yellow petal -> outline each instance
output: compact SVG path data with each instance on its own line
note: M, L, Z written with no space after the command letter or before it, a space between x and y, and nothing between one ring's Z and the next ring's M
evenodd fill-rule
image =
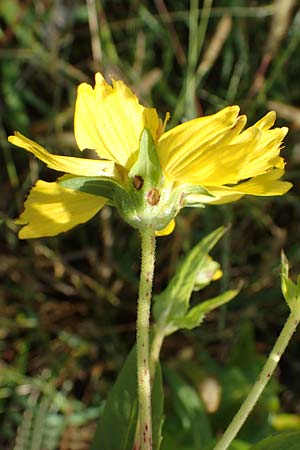
M270 129L274 124L276 119L276 112L274 111L270 111L258 121L257 121L253 127L260 129L262 131L266 131Z
M200 162L198 158L205 157L206 153L211 149L215 150L217 144L224 145L229 140L238 134L245 124L245 117L237 119L239 108L235 106L225 108L214 115L198 118L184 123L174 128L163 134L158 143L158 151L161 164L165 173L170 179L181 180L188 178L191 171L194 173L196 164L197 169L206 171L210 169ZM219 160L214 150L214 161Z
M292 185L290 182L278 180L284 175L284 170L280 169L275 169L267 173L254 177L248 181L239 184L233 189L237 191L245 194L249 194L259 196L265 196L282 195L291 189Z
M78 145L81 150L87 148L95 150L101 158L112 160L129 169L135 160L139 145L140 137L142 132L145 127L150 129L155 140L159 124L157 113L155 109L146 108L139 103L137 98L129 88L121 81L113 81L111 86L106 82L99 72L96 76L96 82L94 90L90 85L83 83L78 87L78 93L76 102L74 124L75 137Z
M286 127L262 131L260 130L256 140L251 145L250 141L248 145L243 144L243 135L247 135L249 131L259 130L256 123L255 125L244 132L233 140L232 144L235 148L241 146L240 154L244 152L244 158L241 157L237 168L238 170L238 179L241 180L262 174L269 171L272 167L284 167L283 159L279 156L283 140L288 131Z
M159 139L161 137L165 130L167 123L170 118L170 114L168 111L165 115L165 118L163 122L160 118L159 121L157 132L157 139Z
M51 236L55 236L89 220L103 207L107 200L101 197L88 194L63 188L59 183L53 182L50 183L39 180L31 190L25 202L25 209L16 221L16 224L23 226L19 232L19 239L26 239Z
M278 128L262 132L257 128L251 127L240 135L234 138L231 142L226 145L217 144L214 150L206 153L205 157L199 158L198 162L200 166L200 171L194 166L194 172L186 172L190 183L205 185L214 185L235 184L242 180L250 178L267 172L274 167L284 168L284 161L279 155L283 139L287 131L286 127L282 129Z
M215 281L223 277L223 273L221 269L217 269L212 279L214 281Z
M253 126L242 132L246 119L242 116L237 118L238 111L237 107L230 107L222 110L215 115L193 120L177 127L164 134L159 141L159 152L161 163L167 177L179 183L190 183L205 186L223 186L227 184L235 184L240 181L266 173L275 168L284 168L284 160L279 156L283 139L287 132L287 128L281 128L269 129L274 123L276 116L274 112L268 113Z
M187 202L195 203L197 204L199 203L216 205L228 203L236 201L240 199L245 194L236 193L229 188L220 186L210 186L206 188L211 194L212 196L203 195L201 194L191 194L187 196Z
M175 227L175 220L171 220L167 226L162 230L158 231L155 232L156 236L163 236L168 235L172 233Z
M243 195L267 196L284 195L293 185L289 182L278 180L283 176L284 172L282 169L273 169L272 171L255 177L248 181L240 183L233 187L217 186L205 186L208 191L213 195L213 197L205 196L206 195L193 194L189 195L187 199L188 201L197 202L215 205L228 203L239 200Z
M100 160L96 160L80 158L57 155L53 155L40 145L17 132L16 131L14 136L9 136L8 141L13 144L26 150L33 154L50 168L59 171L81 176L113 176L115 171L115 165L112 161Z

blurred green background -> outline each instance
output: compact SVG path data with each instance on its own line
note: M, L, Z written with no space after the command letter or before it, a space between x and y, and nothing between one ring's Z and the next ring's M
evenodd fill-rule
M248 0L191 1L183 0L102 0L0 0L0 106L1 186L0 207L1 233L0 278L0 448L4 450L88 450L108 392L135 338L136 297L139 272L139 235L123 223L115 212L107 207L90 222L56 238L19 241L13 220L21 210L26 193L38 177L50 182L57 176L24 151L8 144L6 136L18 130L56 153L79 156L73 134L73 116L77 85L85 80L93 85L95 71L123 80L137 93L143 104L156 106L162 118L167 111L171 113L170 127L192 117L215 112L226 105L238 104L251 125L270 109L277 111L277 124L290 127L283 154L287 162L286 179L294 183L294 188L282 198L246 198L234 204L181 212L174 234L159 239L154 292L165 287L181 256L206 234L222 224L231 224L231 228L214 253L214 258L221 262L224 274L222 279L207 288L203 299L243 283L242 293L233 303L212 314L198 331L175 334L166 341L163 350L167 419L165 423L163 449L201 450L199 433L220 434L248 390L288 313L280 292L280 250L284 248L290 261L292 277L300 273L299 221L300 217L300 8L297 0L252 1ZM241 450L272 431L300 428L300 371L298 330L278 371L234 448ZM205 400L207 395L216 402L212 405Z

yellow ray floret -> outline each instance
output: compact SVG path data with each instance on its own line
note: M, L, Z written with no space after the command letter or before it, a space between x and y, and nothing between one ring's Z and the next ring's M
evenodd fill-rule
M15 135L8 138L9 142L26 150L33 154L50 168L56 170L76 175L87 176L105 176L109 177L115 175L115 165L113 161L103 160L96 160L72 157L58 155L54 155L50 153L40 145L24 136L21 133L15 132Z
M279 155L281 148L282 141L288 130L286 127L269 130L275 119L275 112L269 113L254 125L243 132L246 121L246 116L238 116L239 108L235 106L225 108L216 114L187 122L176 127L161 136L158 143L158 151L161 164L167 177L179 183L191 183L204 186L223 186L227 184L235 184L242 180L265 173L274 167L283 168L284 164L283 160Z
M177 176L183 171L189 170L191 165L204 153L208 146L214 145L220 141L224 143L229 140L238 133L245 123L245 118L241 119L237 124L237 117L240 109L237 106L228 107L213 115L192 120L179 125L163 134L159 140L158 145L158 153L162 167L166 174L171 179Z
M63 188L59 183L53 182L49 183L44 181L39 180L31 190L25 202L24 209L20 216L15 222L19 225L24 225L19 232L19 238L24 239L53 236L69 230L79 224L84 223L97 214L107 201L105 198Z
M107 83L99 72L96 76L96 82L94 90L90 85L83 83L78 87L78 93L76 102L74 124L75 137L77 142L78 147L82 150L86 148L95 150L101 158L109 159L116 162L124 167L129 168L136 158L139 147L140 137L144 128L150 129L154 139L156 139L159 122L156 110L151 108L146 108L140 104L137 98L129 88L121 81L112 81L112 87Z
M197 203L202 203L214 205L223 204L239 200L243 195L268 196L282 195L285 193L292 187L291 183L284 181L280 181L280 179L284 173L284 169L275 169L267 173L263 174L244 182L240 183L233 187L221 186L205 186L212 196L208 196L196 194L192 194L188 196L189 201Z
M133 226L151 222L158 230L165 226L157 235L171 234L175 225L174 218L182 207L233 202L247 194L259 196L282 195L290 189L291 183L280 180L284 173L284 161L280 154L287 128L272 128L277 115L272 111L246 130L246 116L239 116L239 106L229 106L212 115L199 118L183 123L166 132L165 127L169 116L168 112L163 123L159 118L155 109L144 107L130 89L121 81L113 81L110 86L99 72L94 87L84 83L79 86L75 109L74 128L76 141L80 150L94 149L100 158L95 160L55 155L19 133L9 137L10 142L32 153L50 168L80 177L102 177L93 181L103 195L107 195L111 203L122 209L121 214ZM74 181L65 188L58 183L37 182L25 203L25 210L17 221L22 226L20 237L24 238L56 235L86 221L100 210L108 199L95 195L96 191L81 192ZM151 162L139 158L147 158L144 145L140 154L141 137L145 127L153 137ZM148 193L157 192L156 204L147 203ZM132 190L132 177L141 181L138 191ZM87 190L90 185L88 180L80 180ZM135 205L136 211L126 211L128 205ZM149 192L143 192L142 186L149 186ZM145 170L147 175L142 178L140 170ZM102 185L110 181L106 191Z

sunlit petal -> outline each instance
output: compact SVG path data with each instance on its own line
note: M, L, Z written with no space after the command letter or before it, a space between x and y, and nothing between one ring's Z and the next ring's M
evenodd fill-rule
M253 127L260 129L262 131L266 131L270 129L274 124L276 119L276 115L275 111L270 111L253 125Z
M115 171L115 166L114 162L105 160L96 160L72 157L51 154L44 148L40 145L15 131L15 135L8 138L9 142L28 151L33 154L50 168L56 170L76 175L87 176L113 176Z
M283 159L279 156L283 139L288 132L288 128L284 127L282 128L277 128L260 133L259 137L252 148L249 149L245 146L245 156L242 164L240 164L239 175L239 179L241 180L255 176L263 173L269 171L270 168L275 167L284 167ZM233 145L239 145L238 137L233 143Z
M77 225L85 222L97 214L107 201L105 198L63 188L61 185L55 182L50 183L39 180L31 190L24 204L25 208L15 223L23 226L19 232L19 238L24 239L53 236L69 230Z
M129 88L121 81L112 81L112 86L107 83L99 72L96 76L96 83L94 89L86 83L82 83L78 88L78 92L75 110L74 128L76 141L81 150L87 148L95 150L101 158L109 159L118 163L124 167L130 168L136 158L136 154L138 150L141 133L145 127L150 129L155 140L159 123L157 113L155 109L146 108L140 104L137 98Z
M239 110L237 106L225 108L216 114L209 116L199 118L183 123L163 134L158 143L158 152L161 164L164 171L169 178L175 178L179 179L184 172L189 169L190 165L203 155L206 149L221 140L225 138L228 133L232 134L232 129L235 125Z
M238 107L228 107L214 115L197 119L184 123L164 134L159 141L158 151L162 167L167 177L179 183L190 183L205 186L222 186L236 184L241 181L267 173L274 168L284 169L284 161L280 154L283 139L289 129L284 127L272 129L276 116L275 112L270 112L252 126L242 132L246 121L244 116L238 117Z

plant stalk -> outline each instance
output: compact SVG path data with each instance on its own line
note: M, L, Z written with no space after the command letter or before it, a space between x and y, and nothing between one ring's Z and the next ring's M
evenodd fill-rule
M247 397L225 432L221 439L213 450L226 450L234 439L246 420L255 405L270 379L280 360L282 355L283 354L299 323L299 314L295 314L291 312L269 356L261 372Z
M139 450L152 450L152 425L151 402L151 383L149 365L149 327L150 317L151 297L153 280L155 257L155 230L149 227L141 232L141 267L138 304L137 317L137 339L136 343L137 349L137 371L138 391L139 413L138 417L139 427Z

